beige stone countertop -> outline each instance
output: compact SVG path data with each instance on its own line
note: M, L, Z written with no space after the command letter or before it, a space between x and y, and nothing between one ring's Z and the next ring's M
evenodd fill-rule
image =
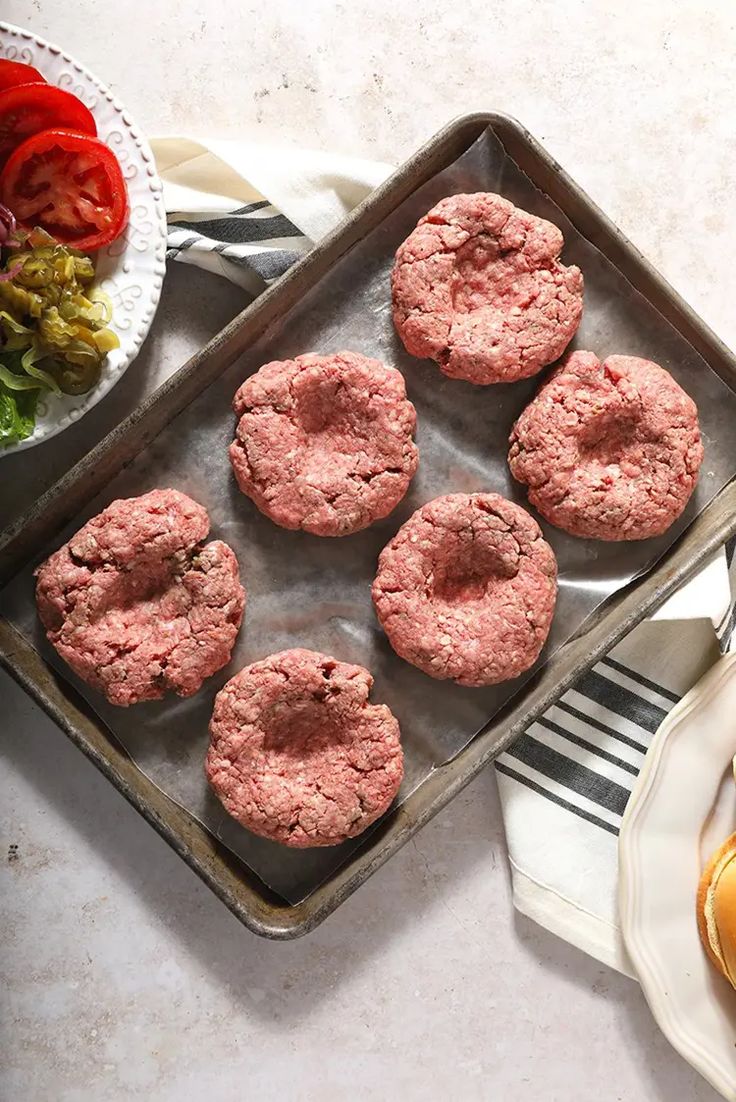
M247 932L24 694L2 674L0 965L3 1008L0 1043L0 1098L30 1102L182 1102L422 1100L545 1102L713 1102L717 1095L674 1052L657 1030L638 987L513 913L495 782L489 769L314 934L295 943L265 943ZM4 1L0 16L56 41L107 80L148 134L183 132L323 148L398 163L454 115L476 109L503 109L519 118L729 344L736 345L736 80L736 8L732 2L560 0L548 2L331 0L157 0ZM62 436L24 455L0 463L0 515L10 517L80 456L156 383L238 311L241 293L217 278L174 264L150 338L123 381L96 409Z

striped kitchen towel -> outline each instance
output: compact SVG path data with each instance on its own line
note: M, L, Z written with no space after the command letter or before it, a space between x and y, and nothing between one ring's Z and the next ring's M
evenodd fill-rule
M640 625L540 718L495 765L506 830L515 905L521 911L593 956L623 971L631 971L619 933L617 908L617 837L624 809L654 733L668 712L735 639L736 566L732 544L666 603L653 619ZM276 150L233 142L202 142L184 138L164 138L152 142L162 179L169 222L169 257L225 275L254 297L300 258L391 170L385 165L293 150Z
M670 710L691 689L720 655L734 648L736 609L730 593L736 594L736 566L732 541L724 554L665 605L658 617L640 624L536 722L495 764L502 803L516 909L617 970L633 975L620 932L617 899L618 835L624 810L655 732ZM701 617L703 595L710 603L710 620Z
M236 208L225 216L216 211L173 212L168 222L168 236L167 259L175 259L220 272L241 285L253 296L284 273L312 247L312 242L266 200L258 200Z
M280 276L391 172L389 165L308 151L271 148L226 140L205 142L179 137L154 138L152 145L163 183L169 230L167 257L213 271L242 286L253 298Z

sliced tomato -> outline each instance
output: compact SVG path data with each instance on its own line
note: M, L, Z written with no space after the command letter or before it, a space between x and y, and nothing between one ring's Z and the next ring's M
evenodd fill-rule
M0 173L0 199L13 213L20 224L28 228L40 226L61 243L86 252L101 248L119 236L127 224L129 212L127 189L118 160L111 149L96 138L59 129L52 129L33 135L15 149Z
M46 83L45 79L39 71L32 66L24 63L0 58L0 91L12 86L30 83Z
M97 132L93 116L84 104L74 95L54 86L38 83L12 86L0 92L0 166L6 161L11 152L27 138L36 133L51 128L63 128L95 136Z

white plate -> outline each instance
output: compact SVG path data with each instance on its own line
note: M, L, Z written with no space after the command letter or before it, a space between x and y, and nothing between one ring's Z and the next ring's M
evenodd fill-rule
M112 325L120 340L120 348L108 354L99 384L85 395L56 397L49 395L40 400L34 433L28 439L0 450L0 456L30 447L57 434L77 420L109 392L135 357L150 328L158 302L165 270L166 222L161 185L149 145L123 106L95 76L58 47L25 30L0 21L0 57L29 63L37 68L48 81L77 95L93 113L100 139L111 147L119 159L128 187L131 211L129 225L124 235L96 254L97 281L111 297L114 309Z
M655 736L625 813L619 840L619 884L622 933L653 1015L670 1042L725 1098L736 1102L736 992L712 967L701 945L696 922L695 899L701 871L713 851L736 829L736 794L731 765L736 748L736 655L722 658L670 714Z

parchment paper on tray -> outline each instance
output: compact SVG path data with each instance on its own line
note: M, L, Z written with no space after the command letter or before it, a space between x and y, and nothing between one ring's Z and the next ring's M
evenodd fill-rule
M207 726L215 691L243 665L275 651L297 645L320 650L367 667L375 676L374 699L388 704L400 720L406 759L405 796L435 769L458 753L508 698L520 690L524 679L479 691L432 680L395 656L378 626L371 606L370 587L379 550L415 508L434 497L451 491L495 490L526 505L524 493L512 482L506 463L507 438L513 422L541 380L481 388L445 378L435 365L406 356L391 322L389 275L396 247L430 206L449 193L489 190L557 223L565 235L564 261L578 263L585 277L585 312L574 346L594 351L601 359L614 352L651 358L669 370L698 403L706 455L697 491L684 516L663 537L641 543L609 544L577 540L543 524L559 561L560 601L543 660L571 636L604 598L654 564L690 521L736 472L736 396L692 348L524 176L489 130L456 162L417 191L341 261L240 360L175 419L158 438L68 529L63 539L114 498L138 494L155 487L177 486L208 508L213 535L228 541L237 553L249 598L246 620L230 665L194 698L115 709L75 679L44 640L35 615L30 568L17 577L0 597L0 609L82 692L141 769L170 797L188 809L289 903L299 902L348 857L361 840L325 850L293 851L257 838L227 818L205 783L202 765L208 739ZM242 379L270 359L351 348L400 367L418 412L419 470L406 501L387 519L362 533L339 539L323 539L276 528L236 489L226 453L236 423L229 403Z

